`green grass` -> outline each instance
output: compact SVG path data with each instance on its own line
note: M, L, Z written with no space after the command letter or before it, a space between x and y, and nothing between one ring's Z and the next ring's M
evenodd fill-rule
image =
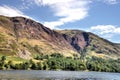
M0 59L2 56L6 56L6 61L8 62L9 61L13 61L15 63L13 64L20 63L28 61L28 60L15 56L11 56L5 55L1 53L0 54Z
M19 57L15 57L9 56L7 57L7 61L13 61L20 62L18 61L23 62L27 60Z
M1 24L0 25L9 26L11 25L10 20L9 18L4 16L0 16L0 20Z
M2 56L6 56L8 62L9 61L11 60L12 61L27 61L27 60L19 57L7 56L0 53L0 59Z
M9 50L5 49L7 50L0 50L0 54L2 55L9 56L17 54L15 52L8 49Z
M0 44L2 41L3 43L5 39L3 34L1 32L0 35Z

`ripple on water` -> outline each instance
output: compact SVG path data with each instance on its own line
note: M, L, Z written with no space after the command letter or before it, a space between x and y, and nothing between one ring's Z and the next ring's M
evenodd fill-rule
M20 71L18 70L16 71L0 71L0 80L120 80L120 73L114 73L98 72L86 72L70 71L36 71L34 70L32 71L33 70L29 71L22 70L24 71L20 70Z

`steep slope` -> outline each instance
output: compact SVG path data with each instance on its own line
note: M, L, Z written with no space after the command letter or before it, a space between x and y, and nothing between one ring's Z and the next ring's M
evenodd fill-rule
M48 28L43 26L43 25L32 20L21 17L8 17L0 16L0 48L0 53L2 54L13 55L11 54L17 55L23 58L29 58L33 55L38 54L45 54L56 53L60 53L66 56L71 56L76 52L72 46L65 40L63 36L55 31L51 30Z
M62 31L57 31L60 32L62 35L63 33L64 38L79 52L82 53L84 52L85 54L83 55L91 56L95 56L105 58L120 58L120 48L119 44L116 44L102 38L101 38L98 36L94 34L89 32L85 32L80 30L60 30Z
M120 48L119 44L113 43L109 41L99 37L97 35L90 33L89 32L90 38L90 45L87 47L90 47L90 50L94 50L96 52L94 53L101 54L105 54L109 56L110 54L110 57L119 57L120 59Z
M15 56L21 57L22 58L29 59L39 54L46 54L59 53L64 55L65 56L73 56L77 55L79 57L83 55L89 58L89 57L94 56L105 58L107 59L112 58L120 58L120 45L108 41L94 34L87 32L79 30L51 30L48 28L37 22L33 21L33 20L22 17L10 17L0 16L0 55Z
M72 45L74 49L75 48L78 52L82 50L87 46L89 45L89 37L88 33L83 31L77 30L63 30L61 31L57 31L60 32L62 35L63 33L64 38L71 44L71 47Z

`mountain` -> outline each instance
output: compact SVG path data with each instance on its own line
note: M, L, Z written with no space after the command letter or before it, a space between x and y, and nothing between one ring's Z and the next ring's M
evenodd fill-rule
M78 52L85 49L86 54L92 56L100 57L105 58L119 58L120 56L120 45L115 43L113 43L96 35L90 32L86 32L78 30L63 30L61 31L57 31L59 32L63 35L66 40L75 48Z
M28 59L32 58L37 55L42 54L46 55L47 54L59 53L67 57L67 56L71 56L72 57L76 55L79 56L85 55L88 57L95 56L105 58L112 58L117 59L115 58L120 58L120 44L113 43L98 36L92 33L79 30L52 30L46 27L40 23L33 21L33 20L22 17L12 17L0 16L0 55L12 56L19 57L26 59Z

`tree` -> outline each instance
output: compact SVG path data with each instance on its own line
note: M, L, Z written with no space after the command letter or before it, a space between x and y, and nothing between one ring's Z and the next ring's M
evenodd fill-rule
M40 62L38 62L37 65L38 66L37 69L39 70L43 70L43 64Z
M37 70L37 64L33 62L31 65L31 69L36 70Z
M30 66L29 62L26 62L22 64L22 69L28 70Z
M81 54L80 59L84 62L86 55L86 48L84 48L81 52Z
M48 68L48 66L46 62L44 62L43 66L43 70L47 70Z
M5 67L4 68L6 57L7 56L2 56L0 62L0 69L4 69Z
M51 54L51 57L58 58L64 58L62 57L64 56L59 53L58 53Z
M4 61L6 60L6 56L2 56L1 59L1 61L5 62Z

